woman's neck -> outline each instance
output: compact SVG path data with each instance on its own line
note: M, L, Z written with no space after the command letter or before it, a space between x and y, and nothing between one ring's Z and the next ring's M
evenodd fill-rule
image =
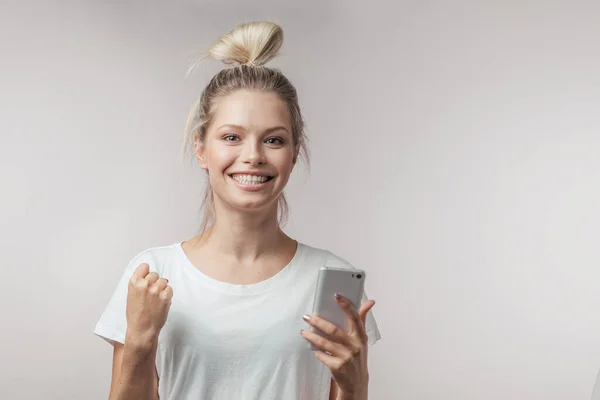
M265 255L270 254L293 241L281 230L277 217L277 208L264 213L237 212L229 210L225 212L218 212L214 223L202 234L195 240L196 244L203 247L211 253L224 255L242 264L250 264Z

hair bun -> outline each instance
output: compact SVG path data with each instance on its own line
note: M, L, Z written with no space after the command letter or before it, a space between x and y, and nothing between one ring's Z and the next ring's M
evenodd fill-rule
M262 66L278 55L283 41L283 31L281 27L275 23L263 21L244 23L221 37L209 50L209 55L216 60L221 60L226 63L235 63L241 65Z

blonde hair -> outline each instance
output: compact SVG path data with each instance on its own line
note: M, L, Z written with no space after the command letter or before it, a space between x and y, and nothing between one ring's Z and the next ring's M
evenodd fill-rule
M192 106L187 119L183 149L191 149L195 139L203 142L213 119L216 109L217 100L239 90L252 90L275 93L288 107L292 121L293 146L299 146L299 155L308 164L307 138L305 132L305 123L301 112L295 87L278 69L263 66L278 55L283 42L283 30L278 24L261 21L242 24L223 36L211 46L205 58L212 58L234 66L221 69L210 81L203 91L200 97ZM215 220L214 197L210 183L207 179L207 188L202 205L203 215L201 231L205 230ZM289 207L283 192L278 200L278 216L280 225L288 221Z

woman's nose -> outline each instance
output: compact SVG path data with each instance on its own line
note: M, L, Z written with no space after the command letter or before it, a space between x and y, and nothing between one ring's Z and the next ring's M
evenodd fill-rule
M262 148L259 144L253 144L249 143L244 147L243 161L247 163L254 164L261 164L265 162L265 156L264 152Z

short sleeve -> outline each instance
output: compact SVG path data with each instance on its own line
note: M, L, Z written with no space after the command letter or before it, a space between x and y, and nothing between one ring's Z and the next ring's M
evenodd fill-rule
M368 338L368 345L371 346L381 339L381 334L375 317L373 313L373 308L367 313L366 322L366 331ZM328 251L329 255L326 265L334 267L356 269L352 264L338 256ZM365 290L362 297L362 302L369 300L366 290ZM365 270L366 274L368 272Z
M367 313L366 322L366 331L368 338L368 345L371 346L381 339L381 334L378 327L375 317L373 313L373 308ZM363 294L363 302L368 300L368 297L365 291Z
M127 328L126 313L127 294L129 281L135 270L140 264L145 263L149 264L151 272L158 272L149 255L148 251L144 251L132 259L127 265L102 314L97 322L93 333L105 340L113 346L115 342L124 343Z
M591 400L600 400L600 371L598 371L592 394Z

